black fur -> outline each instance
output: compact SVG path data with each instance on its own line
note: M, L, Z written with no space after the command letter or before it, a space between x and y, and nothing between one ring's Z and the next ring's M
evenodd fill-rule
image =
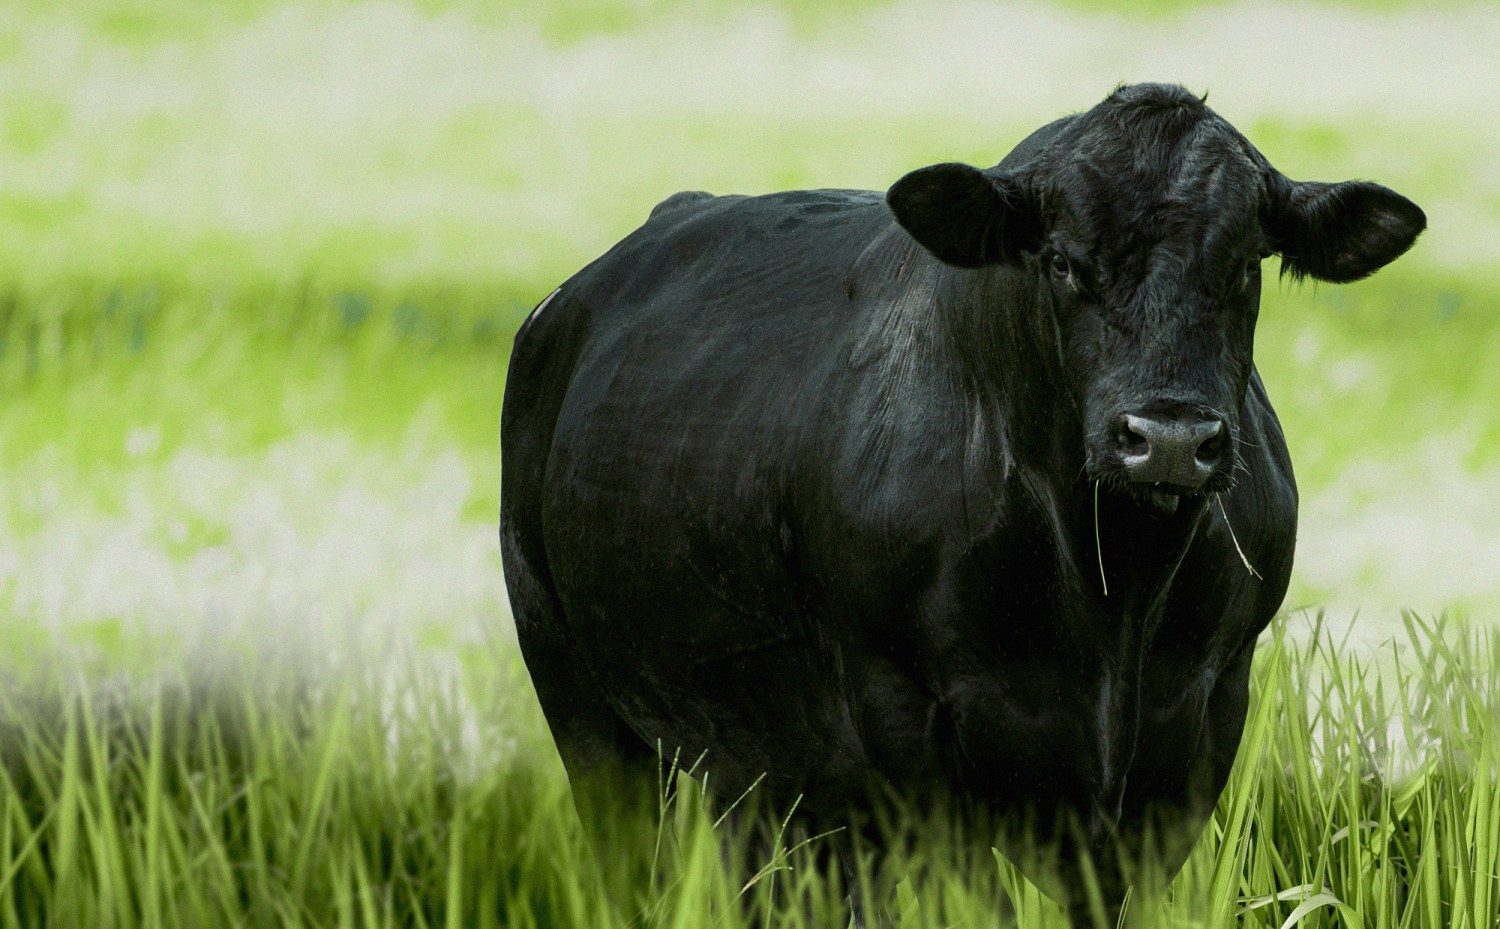
M887 202L898 222L920 243L942 261L961 267L976 267L997 262L1018 260L1023 252L1034 250L1040 241L1041 225L1030 196L1015 179L1003 174L991 175L965 164L945 163L915 170L898 181L887 194Z
M1350 181L1336 184L1309 182L1298 184L1284 182L1277 185L1271 230L1276 250L1282 253L1284 271L1298 278L1309 277L1339 283L1361 280L1404 253L1427 224L1424 212L1412 202L1388 188L1370 182Z

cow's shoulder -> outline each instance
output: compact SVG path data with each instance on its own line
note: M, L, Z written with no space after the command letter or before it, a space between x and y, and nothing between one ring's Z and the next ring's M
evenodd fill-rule
M875 191L842 189L814 189L786 191L755 195L714 195L701 191L679 192L663 200L652 209L643 230L660 234L673 230L691 229L699 232L752 233L770 228L781 234L793 233L803 228L823 229L862 224L861 220L888 221L883 194Z
M751 263L764 267L795 266L805 273L821 267L846 267L882 230L894 224L880 192L858 190L816 189L753 195L708 196L696 193L678 194L659 205L641 231L643 238L665 249L663 267L679 266L677 259L704 259L710 268L730 268Z
M654 219L676 210L715 199L714 195L704 191L681 191L664 199L650 211L649 218Z
M570 286L589 305L642 308L657 305L657 296L669 294L671 312L681 312L733 296L733 309L742 317L779 303L787 292L843 298L842 282L860 253L893 221L879 192L853 190L800 190L757 195L713 195L699 191L677 193L656 205L644 223L580 273Z

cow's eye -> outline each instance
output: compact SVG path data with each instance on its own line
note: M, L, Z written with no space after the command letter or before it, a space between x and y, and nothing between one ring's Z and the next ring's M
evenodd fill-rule
M1065 279L1069 276L1071 269L1067 258L1060 253L1054 253L1051 258L1049 267L1052 275L1060 279Z

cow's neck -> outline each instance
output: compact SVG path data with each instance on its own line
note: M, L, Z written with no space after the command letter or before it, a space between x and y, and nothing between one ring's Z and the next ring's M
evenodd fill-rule
M951 426L965 433L964 480L970 500L1021 493L1033 504L1010 508L1031 513L1057 543L1058 566L1065 583L1077 586L1077 602L1106 615L1155 612L1204 516L1202 501L1185 501L1177 513L1164 515L1115 490L1099 489L1096 541L1095 486L1084 476L1083 416L1064 376L1066 361L1047 285L1034 266L961 269L942 264L893 224L861 254L850 277L850 299L873 295L879 313L870 330L854 348L851 360L858 368L870 365L877 391L889 391L923 378L933 379L928 396L955 395L964 398Z
M995 451L1002 459L1000 472L989 472L1044 505L1019 509L1037 514L1056 541L1059 571L1078 595L1068 599L1107 622L1124 615L1149 628L1159 616L1174 576L1205 514L1202 499L1184 499L1175 513L1164 513L1127 494L1095 485L1084 476L1083 416L1064 376L1065 358L1047 287L1030 268L953 269L938 265L933 280L948 344L962 384Z

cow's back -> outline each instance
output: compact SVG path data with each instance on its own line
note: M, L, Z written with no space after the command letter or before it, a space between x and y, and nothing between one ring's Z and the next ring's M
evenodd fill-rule
M869 311L850 295L856 260L891 223L879 193L807 190L752 198L680 194L660 204L646 224L566 283L528 319L517 338L508 380L502 434L505 531L541 565L560 605L567 641L626 721L642 735L694 751L713 748L722 785L769 770L803 770L827 784L858 767L858 745L830 667L801 608L785 500L811 411L823 405L822 389L840 377ZM778 681L777 699L767 700L766 685ZM518 614L521 637L535 633Z

